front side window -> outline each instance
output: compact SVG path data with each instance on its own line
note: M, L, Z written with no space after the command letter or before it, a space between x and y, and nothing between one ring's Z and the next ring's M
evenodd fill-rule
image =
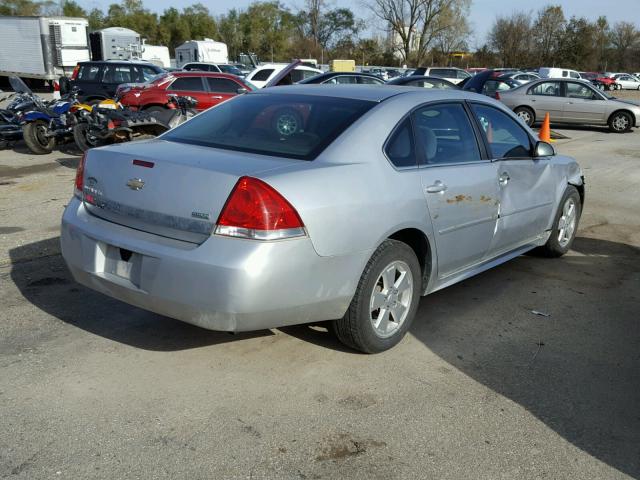
M176 79L169 88L170 91L194 91L201 92L205 91L205 89L201 77L182 77Z
M472 109L482 129L484 137L490 147L493 158L522 158L531 156L531 142L529 136L523 128L519 125L517 121L505 113L495 108L484 105L472 104Z
M397 167L401 168L406 167L413 167L417 166L414 141L410 117L407 117L395 130L386 145L385 152L390 161Z
M363 77L359 77L359 83L363 84L367 84L371 85L372 84L377 85L385 83L381 80L382 79L369 77L361 76Z
M294 69L290 74L291 79L293 83L296 83L302 80L313 77L318 75L318 73L313 71L298 69Z
M592 100L597 97L594 91L586 85L579 83L571 82L566 83L566 97L571 98L581 99L588 100Z
M438 104L421 108L414 113L414 121L416 136L421 145L425 157L422 163L431 164L444 164L474 162L481 160L480 152L470 120L462 104L457 103L453 104Z
M241 95L201 114L164 135L165 140L229 150L246 152L304 160L312 160L323 150L366 112L374 106L377 102L324 96L266 93L260 94Z
M543 82L539 83L533 87L528 90L528 94L532 95L553 96L560 96L560 86L559 82Z

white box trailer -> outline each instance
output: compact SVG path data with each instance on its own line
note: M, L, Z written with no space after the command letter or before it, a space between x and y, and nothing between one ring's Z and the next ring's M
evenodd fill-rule
M181 69L183 65L192 62L203 62L205 63L224 64L228 63L228 49L226 44L205 38L203 41L188 41L181 45L175 48L175 53L176 67Z
M62 17L50 17L0 16L0 76L8 76L15 75L20 77L53 80L65 75L69 75L78 62L90 60L87 32L88 22L85 18Z
M89 33L92 59L100 61L107 60L140 60L142 56L142 44L140 34L130 29L121 27L109 27Z
M171 61L168 47L155 45L143 44L142 47L142 60L150 62L158 66L163 67L171 67Z

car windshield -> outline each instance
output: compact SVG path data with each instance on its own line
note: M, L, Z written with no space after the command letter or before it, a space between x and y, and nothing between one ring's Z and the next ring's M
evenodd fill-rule
M309 95L303 95L260 93L239 96L197 116L188 122L164 135L163 139L175 142L206 146L223 149L306 160L312 160L348 127L377 103L369 101Z

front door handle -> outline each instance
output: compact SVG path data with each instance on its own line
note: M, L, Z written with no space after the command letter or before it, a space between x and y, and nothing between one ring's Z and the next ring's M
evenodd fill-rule
M426 187L425 190L426 193L442 193L447 190L448 187L445 184L438 180L432 185Z
M499 184L502 186L506 186L508 183L510 179L510 177L507 172L504 172L500 175L499 180Z
M210 98L215 99L221 99L224 97L219 95L215 95Z

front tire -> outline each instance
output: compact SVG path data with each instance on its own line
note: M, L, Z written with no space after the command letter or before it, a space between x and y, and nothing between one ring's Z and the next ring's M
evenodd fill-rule
M420 264L413 250L407 244L394 240L385 240L374 253L365 268L350 306L342 319L333 322L333 331L341 342L350 347L365 353L377 353L392 348L402 339L410 327L415 316L420 297L422 281Z
M523 120L526 125L530 127L534 124L535 120L535 114L533 110L527 107L519 107L514 110L514 112L519 118Z
M23 137L27 146L32 153L40 155L48 154L52 152L55 145L55 137L47 137L48 127L47 123L42 120L36 120L25 125L23 129Z
M546 244L536 251L543 256L554 258L559 257L568 252L575 238L582 210L582 204L578 190L572 185L568 185L562 198L555 218L550 236Z
M630 131L632 127L633 123L632 117L629 113L621 111L622 112L614 112L609 119L608 123L610 130L616 133L624 133Z

